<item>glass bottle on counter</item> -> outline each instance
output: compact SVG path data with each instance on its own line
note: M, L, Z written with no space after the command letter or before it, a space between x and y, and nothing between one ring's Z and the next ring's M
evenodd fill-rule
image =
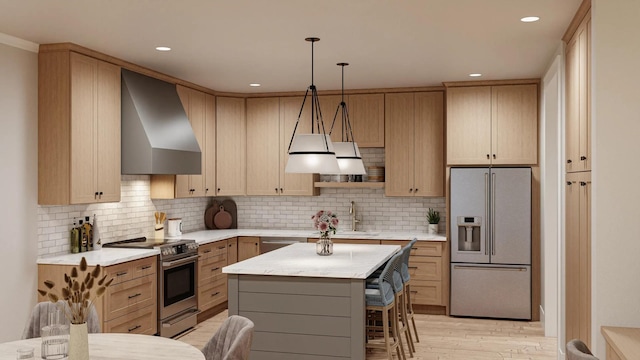
M79 230L76 224L76 219L74 216L72 227L70 231L70 247L71 253L79 253L80 251L80 235Z
M87 237L83 223L83 219L79 220L79 224L78 228L80 241L80 252L86 252L87 250Z
M89 216L85 216L85 231L87 235L87 251L89 251L93 250L93 226L91 222L90 223L90 218Z

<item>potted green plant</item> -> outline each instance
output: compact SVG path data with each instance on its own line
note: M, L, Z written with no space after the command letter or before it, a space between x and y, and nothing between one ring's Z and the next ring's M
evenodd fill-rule
M437 234L438 232L438 225L440 220L440 216L439 212L431 208L429 208L427 214L427 220L429 224L428 227L428 234Z

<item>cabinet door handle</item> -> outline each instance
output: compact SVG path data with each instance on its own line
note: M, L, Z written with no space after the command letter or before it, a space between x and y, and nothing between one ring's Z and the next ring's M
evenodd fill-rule
M205 188L205 193L209 191L209 189L207 188Z
M572 182L570 181L565 182L568 184L566 185L570 185L568 186L572 185Z
M412 193L413 191L413 190L411 187L409 190L409 193Z
M581 180L580 185L584 187L585 185L586 187L587 183L582 181Z
M275 188L276 195L278 192L278 188Z
M128 299L132 299L142 295L141 293L136 293L136 294L128 296Z
M94 194L94 198L97 198L99 194L100 193L96 192Z
M137 325L133 327L128 329L128 332L131 332L137 329L141 328L141 325Z
M212 294L211 293L211 297L215 297L216 295L220 294L220 292L216 292Z
M220 188L217 188L217 189L218 194L221 190Z
M125 271L117 273L116 274L117 277L126 275L127 273L128 275L128 271Z
M280 192L282 195L283 191L283 188L280 188Z
M219 246L218 249L223 249L227 246Z
M486 158L489 159L490 159L490 154L486 154Z
M567 159L567 163L570 164L572 163L572 160L571 159Z
M151 265L146 265L148 266L144 266L140 269L144 270L148 270L147 269L151 268Z
M581 160L583 161L587 159L586 156L581 156L580 159Z
M492 155L493 159L496 159L496 154L494 154Z
M414 193L417 193L419 189L417 187L415 190L414 188Z

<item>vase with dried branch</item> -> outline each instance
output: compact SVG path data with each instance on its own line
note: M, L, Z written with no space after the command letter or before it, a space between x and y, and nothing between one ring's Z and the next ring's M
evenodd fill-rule
M62 306L61 311L71 324L70 330L69 357L70 360L80 360L89 359L88 346L87 318L93 304L96 300L104 294L113 281L113 278L107 280L107 274L102 274L103 270L99 264L95 266L92 270L89 270L85 257L82 257L79 267L74 266L71 270L70 274L64 274L64 280L65 284L61 289L59 294L54 293L55 283L50 280L43 281L47 290L38 289L39 293L53 303L57 303L62 299L67 306Z

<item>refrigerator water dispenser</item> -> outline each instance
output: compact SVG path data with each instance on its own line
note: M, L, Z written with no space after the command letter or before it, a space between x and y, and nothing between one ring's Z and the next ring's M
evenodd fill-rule
M481 251L481 232L482 218L475 216L458 216L457 220L458 230L458 251Z

